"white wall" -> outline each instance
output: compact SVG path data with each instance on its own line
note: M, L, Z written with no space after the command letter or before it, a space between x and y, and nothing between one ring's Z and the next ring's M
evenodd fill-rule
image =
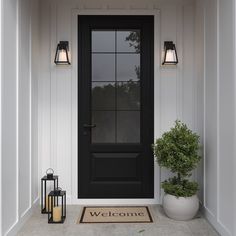
M199 193L201 201L203 202L203 197L204 191L203 185L204 177L203 173L204 165L204 125L203 127L204 121L204 66L204 13L203 8L200 4L196 4L195 7L195 36L194 40L195 48L194 67L195 81L194 87L195 85L195 91L197 95L195 102L195 114L194 112L196 129L200 135L201 147L200 153L202 157L202 159L199 166L199 170L196 175L197 181L201 184L202 188L200 188Z
M2 119L1 115L2 109L2 98L1 94L2 88L2 54L2 37L0 37L0 170L2 170L2 134ZM0 218L0 232L2 232L2 176L0 172L0 213L1 211ZM2 1L0 1L0 35L2 35Z
M72 12L76 9L83 11L103 11L116 10L122 12L135 10L139 11L146 10L156 11L160 10L160 20L156 26L157 35L160 40L156 46L157 50L163 49L163 42L167 40L175 41L180 61L176 68L164 68L160 67L160 62L155 64L156 71L155 86L156 109L155 114L155 136L157 137L172 126L177 117L187 123L191 128L202 134L202 123L198 121L196 114L202 107L198 98L197 89L198 79L195 75L194 66L194 62L195 58L194 53L195 47L194 42L195 14L194 1L188 0L169 0L165 1L151 0L147 1L135 0L125 0L121 1L109 0L91 0L87 1L83 0L41 0L41 34L40 38L41 46L41 56L39 88L39 160L41 161L40 174L44 175L47 168L52 167L60 177L60 184L62 188L66 189L69 198L77 199L77 177L76 172L77 148L77 88L76 84L77 78L75 71L76 63L72 61L72 66L56 67L53 62L57 43L61 40L68 40L70 45L76 45L76 38L77 24L72 24L73 20ZM162 170L160 176L157 167L155 183L158 189L157 189L154 202L161 202L159 183L170 175L167 170ZM194 177L202 182L202 177L201 169L194 172ZM72 59L77 57L77 51L72 49ZM72 203L82 203L82 201L74 201L73 199ZM159 58L161 52L156 52Z
M236 190L235 183L235 154L235 112L236 108L235 93L235 15L235 4L233 0L226 1L214 0L209 0L205 1L198 1L197 6L197 17L199 34L198 41L200 45L204 41L205 54L205 58L202 58L202 53L198 59L198 67L199 71L203 71L201 68L205 67L204 80L204 135L204 207L206 215L208 219L222 235L236 235L236 222L234 209L235 199L234 191Z
M38 199L38 176L37 153L37 121L38 117L37 112L37 72L38 54L37 31L38 27L37 14L38 8L37 1L23 0L3 0L2 11L2 46L3 50L2 55L1 91L2 107L2 141L1 145L2 147L1 179L2 189L1 195L2 205L2 230L1 235L13 235L19 227L30 214L31 209Z
M31 1L31 10L30 33L30 46L31 54L30 52L31 69L30 73L31 79L31 89L30 93L31 101L30 99L31 119L31 164L31 203L34 203L37 198L38 198L39 194L38 189L39 191L39 173L38 168L39 170L38 162L39 164L38 157L38 80L40 79L39 64L40 55L39 40L39 9L40 5L38 0L33 0L35 1Z
M17 194L17 152L16 148L17 142L16 138L17 134L16 129L16 95L17 91L16 86L16 77L17 71L16 60L17 56L16 51L16 31L17 22L16 18L17 6L16 1L3 1L3 30L2 38L3 42L2 73L2 136L3 137L2 142L2 202L5 204L2 204L2 229L4 233L17 221L17 200L16 198Z

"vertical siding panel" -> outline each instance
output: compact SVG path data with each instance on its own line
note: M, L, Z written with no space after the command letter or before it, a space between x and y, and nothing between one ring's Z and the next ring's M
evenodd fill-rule
M56 72L56 85L54 84L56 88L56 119L57 127L56 125L57 138L57 142L56 146L57 152L57 171L61 178L60 179L61 186L68 190L68 196L72 195L71 194L71 152L72 154L71 146L71 142L72 133L71 129L72 125L71 121L72 109L72 103L71 98L72 94L71 87L72 80L71 75L71 66L58 66L53 68ZM69 42L69 47L70 53L78 53L76 52L71 52L71 7L66 4L59 4L57 10L57 41L64 40Z
M32 147L31 152L32 158L31 169L32 181L31 185L32 191L32 202L33 204L38 197L39 193L38 192L39 178L38 172L39 168L38 163L38 126L38 90L39 68L39 57L40 53L39 48L39 34L40 36L39 27L39 4L38 0L34 0L31 5L31 61L31 87L32 93L31 102L32 100L31 107L32 120L31 125Z
M187 6L183 8L183 48L184 46L183 55L183 63L184 67L183 72L183 90L182 88L183 96L183 120L190 128L194 129L194 74L194 17L193 19L194 11L193 6Z
M4 203L2 206L2 227L3 233L6 233L9 229L18 219L18 200L17 183L18 179L17 172L18 174L17 157L17 83L18 85L17 76L17 37L17 3L13 0L4 0L2 4L3 10L3 26L2 33L3 44L2 79L2 134L2 156L2 202Z
M51 161L51 157L50 153L51 147L51 123L50 119L51 107L50 89L51 69L51 65L50 42L50 6L47 0L41 0L41 26L40 49L41 53L40 58L40 67L39 90L39 95L38 99L39 111L39 158L41 167L40 176L44 175L47 168L51 166L52 162Z
M206 30L205 47L206 51L205 66L205 90L206 92L205 97L206 101L205 106L205 156L206 154L205 163L205 188L207 191L205 198L205 207L208 208L211 213L216 216L217 212L217 160L216 162L217 154L217 94L217 8L214 0L207 1L206 16Z
M219 190L218 209L219 214L218 219L230 232L233 232L234 218L231 203L235 200L233 194L231 194L232 188L235 184L232 174L235 170L233 165L235 156L233 156L235 143L233 126L234 128L235 121L235 115L234 117L235 106L234 99L235 93L234 54L231 52L235 45L234 28L234 20L233 11L234 1L231 0L223 3L219 0L219 66L219 107L220 111L219 120L219 135L220 139L219 142L220 146L219 153L219 166L218 170L219 180L218 186Z
M19 105L18 109L19 111L19 131L18 135L19 139L19 149L18 151L19 159L19 212L20 216L24 214L26 210L30 208L31 199L30 198L30 188L31 178L30 174L31 166L31 158L30 147L31 143L30 136L30 121L31 117L30 110L30 102L31 98L30 96L31 92L30 83L31 85L30 76L30 67L29 69L30 61L30 28L29 1L25 0L21 1L19 19L19 95L18 93Z
M161 79L160 77L161 83L160 82L161 90L161 108L160 112L161 122L161 134L166 131L172 126L177 117L177 66L170 67L162 66L161 69ZM164 41L172 41L176 44L177 36L177 11L176 6L170 6L161 8L161 49L163 50L164 45ZM167 169L161 168L161 182L172 175Z

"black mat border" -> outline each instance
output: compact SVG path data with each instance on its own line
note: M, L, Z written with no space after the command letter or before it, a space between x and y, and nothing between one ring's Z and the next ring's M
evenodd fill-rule
M153 223L153 219L148 206L87 206L83 207L83 209L82 214L80 218L79 223L84 224L97 224L106 223L104 224L109 223L107 224L114 223ZM117 221L109 222L83 222L84 215L87 208L146 208L146 209L148 213L148 215L150 219L150 221L127 221L129 222L125 221L126 222L119 221L115 222Z

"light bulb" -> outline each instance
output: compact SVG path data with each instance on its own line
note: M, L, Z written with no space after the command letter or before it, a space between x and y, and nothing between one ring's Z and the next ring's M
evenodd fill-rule
M67 61L67 57L66 50L63 49L59 51L58 61L62 62L66 62Z
M175 62L176 60L176 55L174 50L167 50L166 55L166 62L169 63L167 62L171 63L169 62Z

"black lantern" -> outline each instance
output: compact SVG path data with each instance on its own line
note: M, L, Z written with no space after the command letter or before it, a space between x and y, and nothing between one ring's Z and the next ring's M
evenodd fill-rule
M178 62L178 58L176 49L175 44L171 41L165 41L164 44L164 59L162 65L176 65Z
M51 205L52 206L48 214L48 223L53 223L57 224L60 223L64 223L66 216L66 191L63 191L59 188L58 188L49 193L50 203L48 201L48 209Z
M54 62L56 63L54 64L61 65L69 65L71 64L69 60L69 54L68 56L69 46L69 42L67 41L60 41L58 45L57 46Z
M49 189L48 191L48 186L52 187L50 185L52 182L53 184L53 190L57 189L58 187L58 176L54 175L54 173L53 169L49 168L46 172L46 175L42 178L41 179L41 212L42 214L46 214L50 211L51 205L49 205L50 199L49 194L48 196Z

